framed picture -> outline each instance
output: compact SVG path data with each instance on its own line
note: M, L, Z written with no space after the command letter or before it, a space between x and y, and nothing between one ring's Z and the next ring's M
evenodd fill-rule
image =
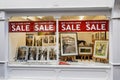
M78 55L77 48L77 42L76 33L61 33L60 36L61 52L62 57L63 56L72 55Z
M48 35L44 35L42 38L42 45L44 46L48 46L49 44L49 36Z
M109 32L107 30L106 34L106 38L108 41L109 37Z
M49 60L57 60L56 49L55 47L49 47Z
M79 55L92 55L92 47L79 47Z
M37 60L37 47L33 46L32 47L28 47L28 60Z
M49 45L55 45L56 43L56 36L54 35L49 35Z
M106 38L105 32L100 32L100 40L105 40Z
M95 38L93 39L98 40L99 40L99 32L96 32L95 34Z
M26 46L33 46L34 44L34 38L33 34L26 34Z
M26 61L27 59L27 54L28 48L26 46L22 46L18 48L17 55L17 60L22 61Z
M44 36L35 36L34 39L34 46L42 46L42 37Z
M39 47L38 50L38 60L40 61L44 61L48 60L48 48L46 47Z
M106 40L97 40L95 41L94 50L93 57L98 58L107 59L108 55L108 41Z

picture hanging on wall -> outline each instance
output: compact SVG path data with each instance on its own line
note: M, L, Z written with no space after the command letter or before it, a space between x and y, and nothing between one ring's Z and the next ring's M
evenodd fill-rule
M42 36L35 36L34 41L34 46L42 46Z
M96 58L107 59L108 55L108 41L106 40L97 40L95 41L94 50L93 57Z
M56 39L55 35L49 35L49 45L55 45L56 43Z
M106 39L105 32L100 32L100 40L105 40Z
M44 35L42 39L42 45L44 46L48 46L49 44L49 36L48 35Z
M77 48L77 40L76 33L61 33L60 36L61 52L62 57L63 56L72 55L78 55Z
M33 34L26 34L26 46L33 46L34 42L34 38Z

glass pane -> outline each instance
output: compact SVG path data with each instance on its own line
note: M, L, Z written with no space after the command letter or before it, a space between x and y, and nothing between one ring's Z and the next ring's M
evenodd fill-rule
M14 16L9 19L9 55L10 53L9 59L10 63L17 63L22 64L26 63L27 64L28 62L32 64L34 63L41 64L53 63L57 61L56 46L56 24L55 20L53 16Z

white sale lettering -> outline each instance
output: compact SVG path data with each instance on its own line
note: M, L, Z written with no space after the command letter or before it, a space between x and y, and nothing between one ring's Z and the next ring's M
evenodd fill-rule
M53 31L54 30L54 26L52 25L35 25L34 30L37 31Z
M106 24L91 24L87 23L86 26L86 30L100 30L98 31L102 30L106 30L105 25Z
M13 33L15 31L30 31L30 26L28 25L23 26L25 25L12 25L12 29Z
M72 24L66 24L68 25L63 24L62 27L62 31L75 31L82 30L80 28L80 24L74 24L76 25Z

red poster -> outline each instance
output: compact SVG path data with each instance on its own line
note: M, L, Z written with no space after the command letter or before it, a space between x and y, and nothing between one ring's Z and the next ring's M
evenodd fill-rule
M83 21L59 21L59 32L89 32L102 31L108 31L109 25L109 21L107 20L85 20Z
M55 32L56 30L56 22L54 21L22 21L20 22L9 22L9 32Z

